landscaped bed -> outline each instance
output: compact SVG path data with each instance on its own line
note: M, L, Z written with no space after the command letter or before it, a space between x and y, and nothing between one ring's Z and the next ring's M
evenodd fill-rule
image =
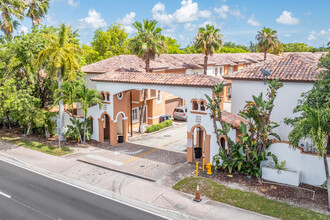
M7 142L20 146L46 153L57 156L60 156L68 154L73 152L72 145L68 146L66 142L62 142L63 146L61 146L61 153L59 153L58 142L57 138L43 138L39 136L33 135L27 136L29 135L24 135L19 132L19 129L13 128L15 129L7 130L0 129L0 139Z
M327 219L330 217L308 209L307 209L294 206L287 203L273 200L265 197L258 191L255 193L246 191L242 185L242 181L228 177L226 173L222 174L226 174L226 178L231 178L231 185L236 185L236 189L231 188L222 184L217 180L225 176L217 174L214 180L200 177L186 177L174 185L173 188L180 191L192 194L194 195L196 190L197 185L199 184L201 196L205 196L213 200L229 204L237 207L282 219ZM283 194L293 195L295 190L288 194L289 189L282 191L285 187L283 188L277 185L268 184L268 188L264 185L265 196L269 192L273 193L275 198L275 194ZM317 200L320 199L316 193L315 195L315 206L319 205ZM244 191L237 189L241 187ZM259 190L262 191L262 186ZM246 181L250 183L250 180Z
M158 124L152 125L148 127L147 126L146 132L149 133L150 133L164 129L164 128L172 126L173 124L172 120L168 120L164 121Z

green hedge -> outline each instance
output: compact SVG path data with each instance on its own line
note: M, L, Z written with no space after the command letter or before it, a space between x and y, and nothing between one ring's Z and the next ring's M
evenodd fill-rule
M171 126L172 126L173 122L172 124L172 120L167 120L158 124L152 125L148 127L147 127L146 131L147 133L151 133L165 128Z

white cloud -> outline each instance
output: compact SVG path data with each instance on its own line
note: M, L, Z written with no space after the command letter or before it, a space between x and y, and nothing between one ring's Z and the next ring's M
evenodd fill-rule
M79 19L79 22L78 27L81 29L95 29L105 27L107 24L103 18L102 18L101 14L95 11L95 9L90 9L88 12L88 17L83 18Z
M73 7L77 7L80 3L79 1L75 2L75 0L68 0L68 4Z
M197 26L198 25L190 23L186 23L184 24L184 28L187 32L188 31L192 32L196 30Z
M217 12L221 18L226 19L227 17L227 15L229 11L229 6L227 5L223 5L219 8L216 8L214 9L216 13Z
M229 10L229 13L233 16L237 18L244 18L244 16L243 16L238 8L231 10Z
M130 24L134 23L136 14L135 12L129 12L131 13L124 15L126 16L121 19L117 19L117 22L123 25L132 25Z
M247 21L247 23L251 25L252 26L259 26L262 24L260 22L256 21L255 17L256 16L252 15L251 16Z
M135 12L129 12L131 13L127 14L122 18L117 19L117 23L122 24L125 29L127 33L131 34L135 32L135 30L131 25L135 22L135 18L136 14Z
M191 0L182 0L181 3L181 7L178 9L172 14L167 14L165 10L165 6L163 3L159 2L155 4L151 11L154 19L158 21L163 24L172 26L176 24L183 23L191 22L199 19L200 18L207 18L211 17L212 13L210 11L206 10L199 10L198 5L198 3L194 2Z
M22 32L25 34L28 33L29 30L28 27L27 27L23 25L22 27L21 25L19 32L23 33Z
M308 34L307 38L309 41L313 41L317 39L319 41L324 41L326 44L329 40L330 42L330 29L326 30L321 30L320 32L310 31L309 36Z
M288 11L283 11L279 18L276 19L276 22L280 24L293 25L295 25L299 23L299 19L298 18L292 17L292 13Z
M212 12L208 10L200 10L199 12L199 16L203 18L208 18L212 16Z
M293 35L289 34L284 34L283 36L287 38L291 37Z

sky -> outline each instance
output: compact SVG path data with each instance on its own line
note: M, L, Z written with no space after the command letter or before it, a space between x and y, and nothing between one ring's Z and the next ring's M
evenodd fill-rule
M90 44L94 35L94 31L98 28L107 29L107 27L116 22L122 24L131 37L134 35L134 31L133 22L145 19L154 19L158 21L158 25L163 28L163 34L175 38L184 47L191 44L198 30L198 28L207 24L212 24L216 26L224 36L225 42L232 42L248 46L250 41L254 41L258 30L267 27L277 30L280 41L285 43L296 42L302 42L315 47L319 47L327 44L330 40L330 0L233 0L51 0L49 11L42 24L57 26L62 23L70 24L74 30L78 29L82 43ZM28 32L31 26L31 20L27 18L22 21L18 30Z

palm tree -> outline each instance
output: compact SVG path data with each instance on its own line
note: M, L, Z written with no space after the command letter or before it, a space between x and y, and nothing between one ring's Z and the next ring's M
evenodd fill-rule
M293 129L290 134L289 137L290 144L297 147L300 140L306 138L310 138L315 146L318 153L323 159L325 168L326 180L327 180L329 176L329 172L327 160L327 150L326 143L327 139L330 135L330 109L329 107L318 109L314 109L307 105L303 105L301 109L302 109L302 115L297 120L293 122ZM330 143L327 144L330 145Z
M98 104L100 109L101 107L102 109L102 103L100 93L96 90L92 90L88 88L87 88L85 84L82 84L79 89L77 95L78 100L84 112L84 127L83 132L84 130L83 138L83 142L81 143L85 144L86 142L86 119L88 112L88 108L94 105L94 104Z
M33 27L37 25L39 25L42 20L42 19L47 12L49 8L49 0L29 0L28 6L28 10L26 16L30 17L32 19L32 23Z
M13 33L14 29L16 29L19 23L15 20L12 18L15 17L22 19L23 17L23 12L26 6L26 5L25 1L19 0L1 0L0 3L0 28L4 33L8 42L11 38L11 34Z
M130 48L133 54L135 54L140 57L145 61L145 68L146 72L151 72L150 65L150 61L155 59L156 55L160 56L159 55L167 50L167 46L165 42L165 37L161 33L162 29L160 27L156 27L158 21L152 20L143 20L143 23L136 21L133 25L137 30L135 37L131 40L130 44ZM143 133L143 124L145 108L147 95L147 90L145 89L144 91L142 108L140 113L139 124L139 129L140 133Z
M273 50L279 45L279 41L277 35L277 31L269 28L264 27L260 32L259 30L257 36L256 34L256 39L258 42L258 50L264 52L264 60L266 60L267 54L267 53L269 50Z
M54 102L57 103L58 103L61 101L65 104L69 105L69 109L71 109L72 118L75 126L77 130L79 135L79 140L80 138L81 142L83 141L81 137L80 129L79 129L77 121L73 111L74 107L74 103L78 103L78 99L77 95L80 88L82 82L80 81L64 81L60 88L56 90L55 94L55 98Z
M204 55L204 75L207 75L207 70L208 56L212 56L216 51L219 51L223 43L223 36L219 33L220 31L221 30L217 29L212 25L207 24L206 27L201 27L198 32L195 38L195 43L194 45L196 50L200 49Z
M76 75L76 71L80 68L77 59L77 55L82 52L78 44L74 44L70 38L71 34L71 27L68 27L63 24L61 24L59 30L56 35L44 35L44 36L48 43L48 46L38 54L37 65L42 66L49 69L50 73L54 75L57 71L58 81L58 88L61 89L62 77L62 73L67 78L74 79ZM59 100L59 111L60 119L62 120L64 111L63 100Z

